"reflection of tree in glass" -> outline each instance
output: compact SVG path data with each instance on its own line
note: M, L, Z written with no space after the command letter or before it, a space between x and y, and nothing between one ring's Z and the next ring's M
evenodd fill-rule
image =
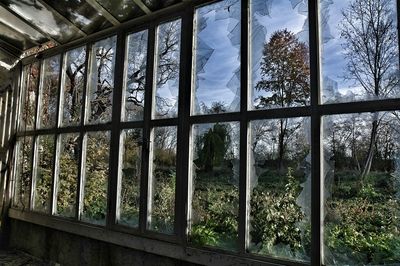
M31 187L32 165L32 144L33 142L32 137L25 137L19 140L18 161L17 168L15 189L14 196L14 205L19 208L25 209L29 208L30 195Z
M165 86L178 86L175 84L169 84L172 82L177 82L179 78L180 45L181 21L178 20L163 24L158 27L158 36L157 69L156 86L159 91ZM173 111L176 100L175 98L165 97L156 92L155 100L157 116L164 117L170 115Z
M35 120L36 110L36 100L37 90L39 78L39 63L34 63L29 65L24 68L24 72L25 76L24 79L24 83L25 88L23 92L24 97L22 100L21 113L22 111L20 122L20 129L33 129Z
M82 97L84 82L85 68L86 48L79 48L66 53L67 60L66 64L65 75L67 79L65 80L63 102L64 106L63 111L63 122L66 124L74 124L79 122L81 115Z
M353 0L346 9L342 11L343 21L341 25L341 36L345 41L343 47L347 63L347 73L345 78L354 81L361 86L370 97L379 99L399 95L399 91L398 48L397 28L393 9L395 6L391 0ZM369 174L374 156L379 124L379 119L376 114L372 122L368 152L361 171L361 179L363 179Z

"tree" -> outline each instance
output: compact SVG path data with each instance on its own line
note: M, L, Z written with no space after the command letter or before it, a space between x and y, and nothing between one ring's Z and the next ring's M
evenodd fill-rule
M377 99L389 97L393 94L397 94L399 82L398 71L398 56L397 29L392 10L395 8L391 0L353 0L346 9L342 11L343 21L341 25L341 37L345 41L343 46L345 58L347 59L347 74L344 78L357 82L365 91L370 96ZM370 133L368 149L364 163L361 172L361 181L370 173L373 158L375 153L375 148L378 136L378 128L380 123L378 113L374 113Z
M264 45L263 56L261 64L261 73L262 79L256 84L256 89L267 92L267 96L260 96L258 108L274 107L278 107L282 108L301 105L304 106L309 102L310 94L309 75L310 75L308 47L305 43L299 41L297 37L286 29L274 32L269 41ZM280 119L279 126L278 149L278 166L281 171L283 168L283 160L286 148L287 138L300 126L288 124L288 119Z

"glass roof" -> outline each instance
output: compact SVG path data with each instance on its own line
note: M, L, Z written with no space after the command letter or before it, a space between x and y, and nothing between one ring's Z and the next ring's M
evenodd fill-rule
M131 20L169 6L182 2L182 0L0 0L0 63L0 67L5 64L12 65L21 57L26 56L40 50L46 49L55 45L67 43L121 23Z

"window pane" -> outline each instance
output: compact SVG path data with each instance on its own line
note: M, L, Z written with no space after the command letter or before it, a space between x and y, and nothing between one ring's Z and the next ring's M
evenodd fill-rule
M56 182L56 193L57 205L55 211L57 215L68 217L75 217L77 190L78 177L79 165L80 147L79 134L63 134L59 135L58 146L59 144L58 151L59 149L57 166L58 168L58 176Z
M19 126L20 130L32 130L34 127L36 111L36 98L39 79L39 63L35 61L35 63L28 65L24 67L23 76L22 90L20 111L21 113L19 117Z
M126 53L127 62L125 76L125 90L124 105L122 119L125 121L143 120L144 102L144 93L146 81L147 52L148 30L132 34L127 37L127 55Z
M14 206L23 209L29 210L29 205L31 188L32 166L33 144L33 137L26 137L18 139L17 145L16 166L14 198Z
M250 50L251 48L250 58L251 80L250 78L251 108L257 109L280 108L309 105L310 97L310 82L308 22L308 10L307 1L277 1L251 0L250 8L251 12L250 17Z
M87 94L88 104L86 112L87 122L90 124L106 123L111 121L112 103L114 84L114 71L115 63L116 41L116 36L114 36L95 43L92 47L90 65L90 72L88 78L88 90Z
M108 182L109 176L109 172L110 132L89 132L86 136L86 148L85 169L83 181L83 212L81 218L83 220L92 223L104 225L106 221L107 203Z
M194 99L193 114L207 114L240 111L240 45L241 31L240 22L241 6L239 0L226 0L217 3L205 6L196 10L195 17L195 30L194 62L193 66L195 75L193 81Z
M311 225L311 158L309 141L310 137L310 118L286 118L284 119L251 121L249 176L250 192L249 246L247 250L251 253L302 261L308 261L310 257Z
M42 70L42 78L40 88L39 101L39 105L38 128L51 128L56 126L57 118L58 89L59 85L60 65L60 56L54 56L43 61Z
M53 165L54 151L54 145L55 139L53 135L43 135L37 137L35 151L36 149L34 184L34 210L41 212L48 213L50 210L52 202L51 196L52 186Z
M324 117L323 122L324 131L323 135L324 167L324 192L325 196L324 209L324 261L326 265L376 265L381 264L400 265L400 221L399 217L400 209L399 201L400 183L400 156L400 137L399 133L400 123L400 112L383 112L381 113L370 113L337 115Z
M239 123L223 123L195 125L192 130L192 146L193 148L191 162L191 207L189 219L190 229L190 242L203 246L213 246L227 249L236 250L238 242L238 222L239 200Z
M62 113L61 118L61 125L63 126L76 125L80 124L82 108L82 97L85 84L85 73L86 69L85 65L86 55L86 47L81 47L76 49L66 52L64 59L64 63L62 87L61 104L60 103Z
M399 77L399 55L396 4L396 0L382 0L370 1L356 0L326 1L320 0L320 19L321 31L320 35L322 86L322 103L332 103L395 98L400 96Z
M157 28L156 62L155 95L153 101L153 118L168 118L177 116L178 108L179 80L180 53L181 29L181 20L178 20L162 24Z
M155 231L172 234L174 231L175 194L176 170L176 155L177 133L177 127L159 127L153 129L152 135L150 161L149 189L148 216L148 228Z
M139 227L139 217L140 195L141 166L142 152L142 129L129 129L123 131L121 137L121 153L120 158L121 162L120 169L120 176L118 192L119 194L119 216L118 221L120 224L124 224L135 227Z

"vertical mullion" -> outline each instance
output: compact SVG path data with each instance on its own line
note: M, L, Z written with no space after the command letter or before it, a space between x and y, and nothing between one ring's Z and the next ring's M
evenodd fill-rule
M241 0L241 37L240 52L241 64L240 68L241 104L240 136L240 149L239 153L240 167L239 192L239 220L238 222L239 226L238 230L239 236L238 241L239 253L246 253L247 243L247 208L248 208L247 203L248 194L247 183L247 154L248 122L246 117L248 104L248 75L248 59L249 27L249 0Z
M57 162L58 158L59 146L59 136L61 135L55 135L54 138L53 160L52 177L52 187L50 201L51 199L50 211L50 215L54 214L56 210L56 206L57 200L56 198L57 194L57 183L56 185L58 178L58 168L59 164ZM61 87L63 82L63 78L64 60L64 54L63 52L60 56L60 63L59 78L58 85L56 115L56 122L55 127L59 129L60 123L60 114L62 113L60 110L60 106L62 91Z
M140 198L139 221L139 226L140 232L144 233L146 229L147 225L147 218L148 180L149 172L148 172L150 161L149 163L149 159L150 131L151 131L150 124L152 112L153 79L156 77L153 77L155 58L155 49L156 31L154 23L148 30L148 43L146 73L145 95L144 116L144 126L142 135L143 139L142 152L142 162L140 186Z
M86 149L85 144L84 138L85 130L84 128L86 113L87 97L88 75L90 73L89 64L91 56L90 55L91 49L91 45L86 43L86 49L84 84L82 96L82 106L81 111L79 144L80 148L80 152L78 170L77 187L76 200L75 219L80 220L82 206L83 194L82 182L84 177L84 163L86 151L83 149Z
M177 162L181 162L177 165L175 211L175 231L181 244L186 245L187 241L186 234L187 230L187 211L190 206L187 206L188 188L188 178L191 178L188 174L189 164L189 138L190 126L189 122L191 101L191 95L192 91L191 87L192 63L193 29L193 22L194 10L192 6L187 6L182 19L180 70L179 99L178 122L178 128L177 137L179 145L177 145Z
M321 151L320 136L321 118L318 109L320 102L320 86L319 73L320 69L319 60L319 35L318 28L319 22L318 18L319 4L319 0L308 0L309 10L309 21L310 43L310 73L311 101L312 112L311 116L311 180L312 178L311 188L311 265L319 265L322 263L321 250L322 245L321 228Z
M123 31L119 31L117 37L115 65L114 85L112 113L112 122L110 156L109 161L110 165L108 191L108 201L107 226L112 227L116 222L117 200L118 190L119 156L120 122L121 120L122 91L124 87L123 81L124 69L126 36Z

